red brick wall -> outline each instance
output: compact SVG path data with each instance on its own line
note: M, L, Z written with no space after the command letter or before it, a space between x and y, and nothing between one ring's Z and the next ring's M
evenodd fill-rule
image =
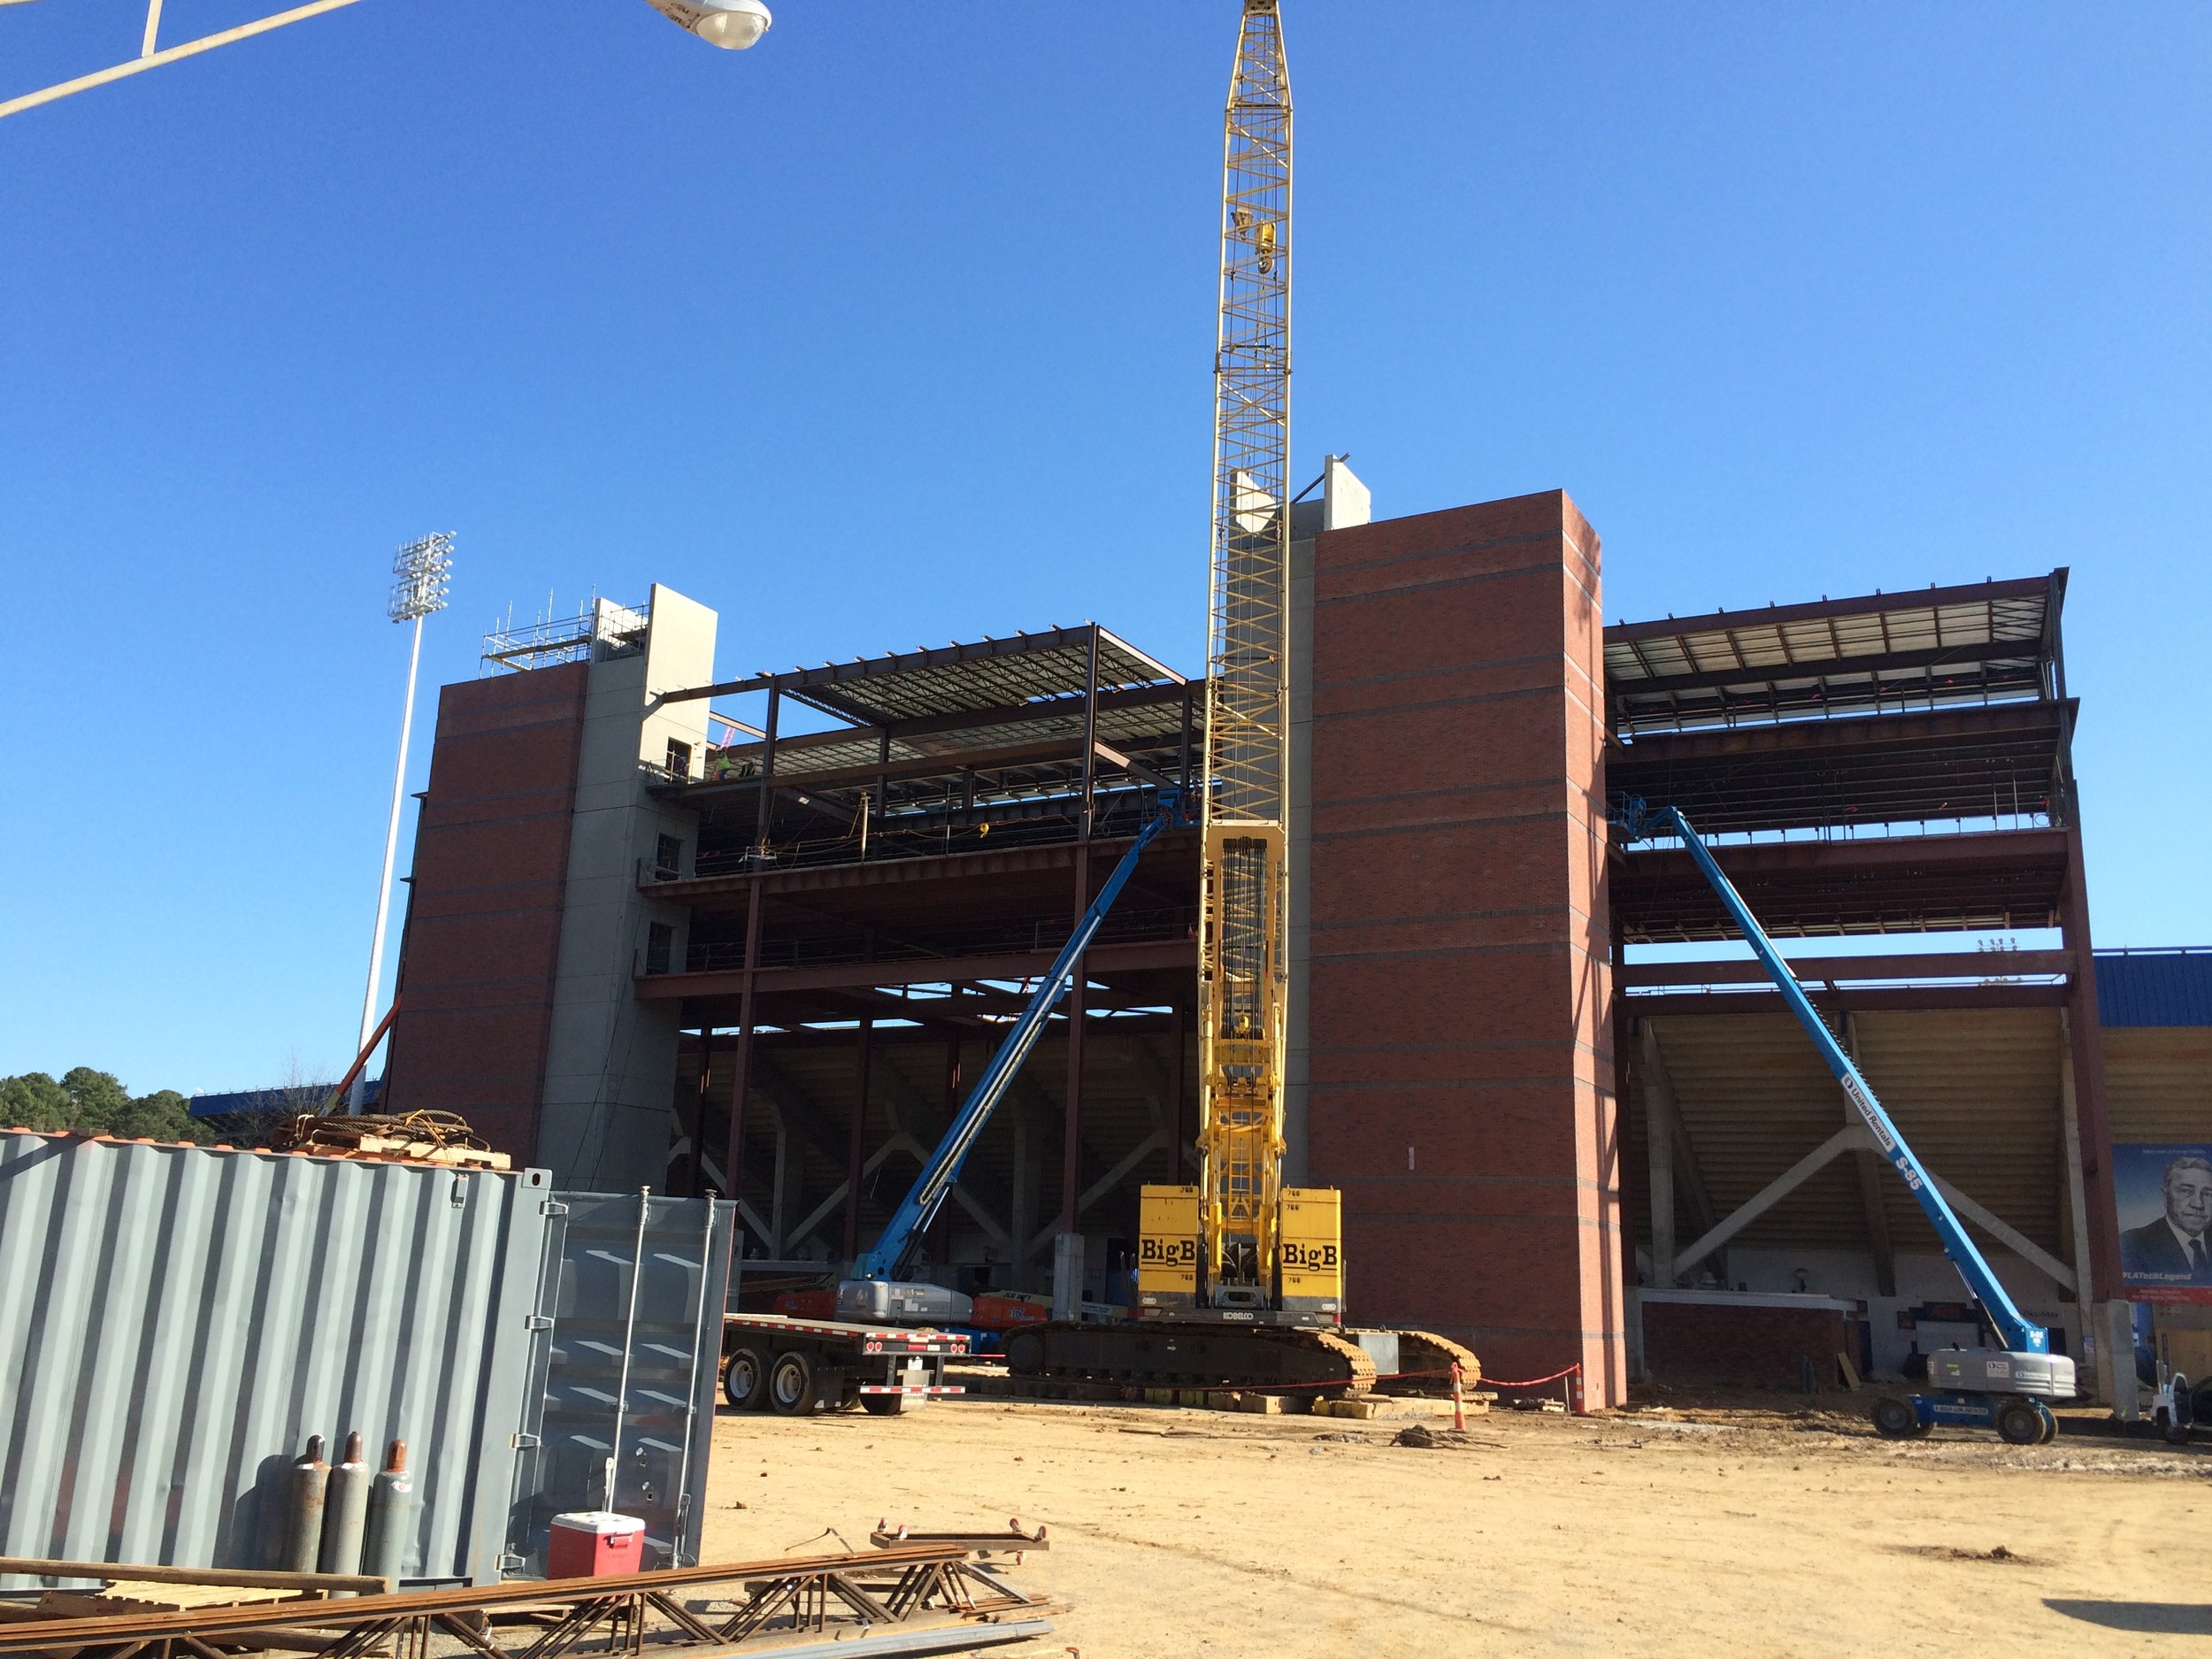
M1835 1355L1845 1354L1858 1364L1858 1343L1848 1316L1841 1310L1691 1303L1647 1302L1643 1309L1645 1363L1654 1380L1663 1383L1703 1382L1756 1386L1800 1387L1805 1359L1810 1358L1818 1386L1832 1386L1836 1374Z
M526 1161L534 1155L562 915L588 664L577 664L446 686L442 689L429 786L419 825L387 1097L395 1110L442 1109L460 1113L498 1149Z
M1471 1343L1494 1375L1525 1378L1580 1362L1590 1405L1617 1403L1626 1389L1619 1249L1619 1184L1603 848L1603 682L1598 539L1562 491L1324 533L1316 542L1309 1142L1310 1179L1343 1188L1350 1311L1358 1323L1426 1327Z

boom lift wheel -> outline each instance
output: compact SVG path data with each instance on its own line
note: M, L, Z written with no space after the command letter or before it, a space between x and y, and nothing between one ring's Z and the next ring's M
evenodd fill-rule
M2059 1425L2055 1416L2044 1402L2038 1401L2033 1402L2042 1427L2042 1434L2039 1443L2048 1444L2055 1441L2059 1434Z
M2005 1400L1996 1407L1993 1416L1994 1425L2001 1440L2009 1445L2024 1446L2041 1443L2044 1438L2044 1414L2039 1414L2037 1405L2025 1398L2013 1397Z
M770 1403L777 1413L786 1415L803 1415L811 1410L817 1401L817 1384L814 1368L810 1357L803 1352L794 1350L778 1355L769 1378Z
M724 1394L732 1408L741 1410L760 1410L768 1404L766 1384L770 1365L766 1353L759 1347L748 1344L733 1348L725 1363Z
M860 1396L863 1409L871 1414L879 1416L899 1415L905 1410L909 1399L903 1394L864 1394Z
M1893 1395L1885 1395L1877 1399L1871 1409L1870 1417L1878 1434L1884 1438L1900 1440L1922 1438L1928 1432L1910 1401Z

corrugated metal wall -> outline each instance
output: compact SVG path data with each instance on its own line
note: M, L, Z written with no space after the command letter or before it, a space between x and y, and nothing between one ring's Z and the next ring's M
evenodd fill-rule
M495 1581L512 1491L514 1445L527 1387L547 1251L546 1172L463 1173L448 1169L0 1132L0 1553L23 1555L240 1567L268 1564L265 1493L280 1489L283 1466L317 1432L334 1447L358 1429L376 1455L393 1437L408 1440L419 1506L403 1571L411 1578Z
M552 1343L526 1433L538 1438L518 1458L509 1541L511 1571L542 1573L550 1517L564 1511L612 1509L647 1521L646 1566L693 1565L697 1560L735 1211L733 1202L565 1192L556 1195L560 1272ZM628 1336L627 1409L621 1413L613 1499L606 1492L606 1461L617 1432L617 1403L623 1396L625 1336ZM639 1232L641 1201L645 1206L641 1250Z
M2181 949L2098 951L2093 957L2101 1022L2107 1028L2150 1027L2212 1027L2212 949L2200 948Z

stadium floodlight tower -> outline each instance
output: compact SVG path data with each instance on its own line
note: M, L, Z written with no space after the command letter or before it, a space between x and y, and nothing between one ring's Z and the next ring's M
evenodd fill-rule
M446 607L455 533L439 532L401 547L395 557L388 616L396 624L412 623L412 638L400 736L358 1047L363 1063L379 1029L378 1008L391 890L393 880L424 618ZM359 1113L365 1100L365 1064L357 1061L347 1103L348 1112Z

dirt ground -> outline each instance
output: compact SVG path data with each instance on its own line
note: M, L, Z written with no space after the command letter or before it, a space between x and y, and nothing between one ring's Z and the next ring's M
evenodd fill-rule
M1470 1420L1467 1444L1421 1450L1392 1443L1410 1420L1448 1431L1448 1418L1265 1417L1203 1410L965 1398L895 1419L853 1414L794 1419L723 1411L716 1425L703 1558L754 1559L855 1545L881 1517L923 1530L1046 1522L1053 1547L1008 1574L1021 1587L1071 1603L1049 1641L1022 1652L1102 1659L1333 1659L1348 1655L1893 1655L2019 1650L2031 1642L2070 1655L2212 1654L2212 1586L2204 1566L2212 1509L2212 1448L2174 1451L2154 1439L2121 1440L2093 1412L2076 1414L2052 1447L2017 1449L1958 1431L1900 1444L1874 1437L1856 1402L1831 1394L1822 1412L1779 1394L1763 1407L1655 1409L1584 1419L1502 1411Z

